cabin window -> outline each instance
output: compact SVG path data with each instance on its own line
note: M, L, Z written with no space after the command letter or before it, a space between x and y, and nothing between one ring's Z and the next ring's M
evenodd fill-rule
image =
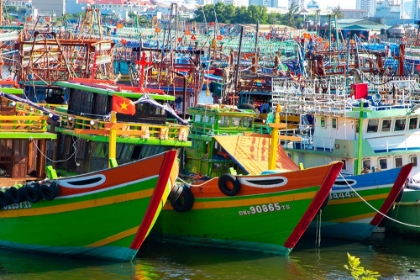
M251 120L247 117L244 117L243 120L243 125L245 128L249 127L249 120Z
M405 130L406 120L407 119L398 119L395 121L394 130L395 131L401 131Z
M240 126L240 120L242 119L235 117L234 118L233 116L232 121L233 126Z
M143 145L136 145L135 147L134 145L133 153L132 151L131 158L129 159L133 160L136 160L140 158L140 156Z
M108 144L106 143L98 143L95 150L94 157L99 157L103 158L108 156Z
M196 122L200 122L201 120L201 115L195 115L195 117L194 121Z
M409 121L409 130L416 129L418 128L418 118L410 118Z
M395 167L402 167L403 163L403 161L401 157L395 157L394 161L395 163Z
M326 128L326 121L325 117L321 117L321 127Z
M124 145L125 144L118 144L117 142L116 147L116 159L119 159L120 157L121 151L122 153L122 149Z
M338 118L332 118L332 127L333 129L337 129L338 128L337 119Z
M371 168L371 160L369 159L363 159L362 162L362 166L363 170L367 169L370 170Z
M380 159L379 160L379 166L381 170L387 169L387 160L386 158L382 158Z
M132 152L134 148L134 146L132 145L124 145L121 152L120 157L122 159L130 159L131 157Z
M341 160L343 164L342 169L343 170L347 170L347 167L346 160L342 159L344 160Z
M157 115L157 116L162 114L162 109L160 107L156 107L155 110L155 115Z
M210 118L206 115L204 115L203 118L202 122L205 123L207 123L209 119Z
M417 156L410 156L410 161L413 165L413 167L416 167L417 165Z
M375 132L375 134L378 130L379 123L379 119L369 119L368 121L367 132L370 133Z
M382 125L381 130L383 132L389 132L391 127L391 120L389 119L385 119L382 121Z
M137 103L136 106L136 112L141 112L140 115L144 114L143 113L143 104Z
M210 123L213 124L215 123L215 117L213 116L211 117L210 118Z
M227 116L221 116L220 119L220 126L229 126L229 117Z

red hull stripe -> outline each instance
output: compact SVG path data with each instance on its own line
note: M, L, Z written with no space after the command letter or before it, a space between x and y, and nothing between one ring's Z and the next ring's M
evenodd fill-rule
M306 230L309 225L317 214L323 203L327 198L336 179L340 172L342 168L343 163L338 162L331 165L331 169L327 173L325 178L322 184L320 189L309 206L307 210L285 243L284 246L291 249L295 247L295 246Z
M173 151L168 151L165 155L164 161L161 168L159 178L154 192L152 196L151 201L142 222L132 243L129 248L133 249L138 250L145 239L156 214L156 211L160 205L162 197L165 191L172 169L177 153L174 149ZM133 213L134 216L137 213Z
M384 217L381 213L385 214L389 211L399 194L402 190L406 181L406 180L410 173L413 166L413 165L414 164L410 163L408 164L403 166L388 196L382 205L379 211L374 217L370 223L370 224L374 226L378 226L383 219Z

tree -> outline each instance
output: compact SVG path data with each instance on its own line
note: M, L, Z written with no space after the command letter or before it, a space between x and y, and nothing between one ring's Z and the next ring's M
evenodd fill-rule
M337 6L336 7L332 9L331 14L332 16L336 16L337 19L341 19L344 18L344 15L342 14L340 6L339 5Z
M292 2L287 13L283 18L282 23L282 24L287 25L291 27L296 28L298 23L299 6L296 2Z

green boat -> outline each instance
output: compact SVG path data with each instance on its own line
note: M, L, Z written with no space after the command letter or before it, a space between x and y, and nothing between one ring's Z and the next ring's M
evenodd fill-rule
M190 172L183 178L190 178L190 182L183 185L181 197L171 203L167 203L152 230L151 238L161 241L236 249L286 255L292 250L326 200L333 184L342 166L342 162L301 170L287 157L277 157L276 149L282 155L281 148L277 144L276 133L273 133L273 138L239 135L253 128L254 111L239 110L232 106L212 105L204 105L200 108L188 109L193 119L190 136L194 146L185 153L185 169ZM248 165L256 169L261 168L261 162L265 162L264 170L256 175L238 175L237 172L244 172ZM231 149L237 149L236 159L232 157ZM272 164L268 167L267 160L270 156ZM254 151L255 157L250 157Z
M409 237L418 238L420 235L420 217L419 213L420 209L420 189L407 189L406 187L400 201L395 202L393 206L387 214L387 216L382 224L385 228L385 231L396 234L400 234Z
M58 177L52 166L46 166L45 152L46 148L46 138L55 139L56 135L47 132L47 123L58 119L59 115L16 96L0 93L0 224L0 247L16 249L24 251L88 257L122 261L131 261L148 235L168 197L174 195L171 191L179 170L176 150L169 151L118 166L113 158L109 159L113 167L76 176ZM109 142L110 151L115 149L115 135L111 135ZM115 125L115 115L110 124ZM47 179L41 171L48 174Z

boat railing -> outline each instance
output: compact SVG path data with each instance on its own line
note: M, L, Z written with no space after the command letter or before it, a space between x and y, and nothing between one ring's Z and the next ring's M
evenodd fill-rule
M419 148L420 138L420 134L414 132L418 131L413 129L411 133L398 134L394 133L390 133L390 135L385 136L371 137L366 139L372 143L372 149L378 152L389 152L393 151L400 150L408 151L414 148Z
M0 130L3 132L46 132L48 128L47 119L48 121L49 116L44 115L28 105L20 103L15 103L11 106L0 106Z
M172 140L187 141L189 126L172 123L167 123L163 125L144 123L120 122L113 124L106 120L88 118L83 116L73 115L63 115L60 120L60 127L69 130L73 130L77 133L84 134L96 134L107 135L112 128L117 129L117 135L121 137L149 139Z

